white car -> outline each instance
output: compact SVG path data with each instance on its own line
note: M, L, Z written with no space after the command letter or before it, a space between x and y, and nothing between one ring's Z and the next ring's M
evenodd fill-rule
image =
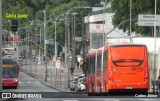
M77 82L78 84L78 76L74 76L73 79L70 80L70 90L73 90L74 92Z
M75 91L85 91L86 87L85 86L85 81L84 83L85 77L83 76L79 76L78 83L76 84Z

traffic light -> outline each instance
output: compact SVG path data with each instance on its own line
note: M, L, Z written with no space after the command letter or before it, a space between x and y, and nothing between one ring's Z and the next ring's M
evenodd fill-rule
M16 20L12 20L12 32L16 32L18 29L18 21Z

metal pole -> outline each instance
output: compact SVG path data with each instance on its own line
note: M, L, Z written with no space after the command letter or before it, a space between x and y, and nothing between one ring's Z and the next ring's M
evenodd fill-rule
M37 63L36 58L38 54L37 44L36 46L35 57L35 77L36 75L37 68L36 67L37 67ZM36 27L36 41L37 41L37 31L38 29ZM36 42L36 43L37 43L37 42Z
M107 33L106 32L105 36L112 32L113 31L124 23L128 21L130 21L130 19L127 19L128 20L126 20L122 22L117 26L115 27ZM132 20L138 20L136 19L131 19Z
M130 41L132 44L132 39L131 32L131 28L132 20L131 22L132 16L132 0L130 0Z
M105 44L105 35L104 24L105 24L104 15L105 3L103 5L103 42L102 46L106 45Z
M72 57L73 59L73 66L75 67L75 49L76 49L75 44L75 36L76 30L75 26L76 28L75 23L75 13L74 15L74 36L73 34L74 38L73 46L75 46L71 48L73 48L73 54L74 56Z
M27 70L27 57L26 56L28 56L27 51L27 42L25 42L25 48L26 46L25 50L25 58L26 68L26 72ZM28 34L27 33L27 26L26 29L26 39Z
M2 92L2 69L3 71L2 66L2 31L3 33L2 28L2 0L0 0L0 92Z
M56 75L55 73L56 78L55 76L55 83L56 81L57 83L57 71L56 62L57 52L56 39L56 22L57 18L55 21L55 71ZM55 88L56 86L56 82L55 84Z
M69 44L68 46L71 46L70 45L70 40L69 41L70 33L68 36L68 43L66 43L67 42L66 39L67 41L66 37L67 39L67 21L68 23L67 17L69 13L72 9L82 8L86 9L84 8L93 8L91 7L72 7L74 8L70 8L67 12L65 18L65 49L67 48L67 45L66 44ZM67 62L67 57L66 59L67 55L67 52L69 54L70 50L70 48L69 47L68 48L65 52L65 66ZM70 80L69 73L69 64L68 67L68 89L69 87L69 78ZM69 56L69 55L68 55L68 56Z
M28 71L30 71L30 65L29 67L30 60L29 62L30 58L30 43L29 39L30 41L29 29L28 27L28 54L29 52L28 59Z
M55 73L56 78L55 76L55 82L58 82L57 81L57 70L56 63L57 53L57 49L56 36L57 38L56 31L56 22L59 16L64 15L62 14L67 14L65 13L61 13L61 14L57 16L57 19L56 17L54 24L55 22L55 40L54 38L55 44L54 42L55 46L55 53L54 51L55 55L55 69L56 73L55 71L56 75ZM56 83L55 84L56 87Z
M155 0L155 14L154 27L154 65L153 63L154 67L153 71L154 73L154 80L153 89L153 93L155 93L156 79L156 14L157 4L157 0Z
M46 48L47 48L45 43L46 37L46 11L44 9L44 54L45 62L44 60L45 64L45 82L47 82L47 63L46 50L47 52Z
M68 81L69 81L69 69L67 65L67 54L68 52L67 52L67 17L65 17L65 68L68 68ZM69 84L69 83L68 83ZM68 85L69 86L69 85Z
M39 47L39 56L38 61L39 59L39 64L41 64L41 49ZM42 39L41 34L41 25L40 28L40 47L41 45L41 37Z

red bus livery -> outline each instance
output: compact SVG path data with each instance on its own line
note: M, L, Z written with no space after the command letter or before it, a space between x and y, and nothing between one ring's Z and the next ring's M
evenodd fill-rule
M126 92L130 91L137 92L135 91L142 92L147 93L147 92L149 88L149 75L148 56L148 52L146 46L142 44L109 44L99 49L93 49L88 51L86 55L86 66L85 64L86 72L86 90L88 94L88 95L96 93L106 93L114 91L122 91Z
M14 59L10 58L4 58L3 56L2 65L3 71L2 76L3 74L2 85L4 87L14 87L16 89L18 87L19 83L18 77L19 71L19 66L18 66L16 61Z

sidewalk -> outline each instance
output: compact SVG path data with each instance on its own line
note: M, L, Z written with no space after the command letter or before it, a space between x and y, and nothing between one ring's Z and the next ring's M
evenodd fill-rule
M27 73L28 74L37 79L39 79L39 81L47 86L51 87L59 91L64 92L73 92L75 91L70 91L70 88L68 88L68 83L71 83L69 82L68 81L68 72L66 73L65 73L58 69L52 68L48 68L48 74L47 72L48 77L47 78L47 82L45 82L45 71L46 69L44 65L42 64L35 64L35 62L32 62L32 66L31 64L29 65L23 65L20 70L23 72ZM70 70L69 71L69 79L70 79L74 76L77 76L82 74L82 69L78 68L75 68L73 76L71 75Z

